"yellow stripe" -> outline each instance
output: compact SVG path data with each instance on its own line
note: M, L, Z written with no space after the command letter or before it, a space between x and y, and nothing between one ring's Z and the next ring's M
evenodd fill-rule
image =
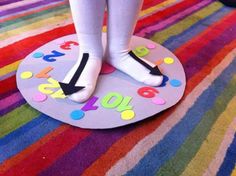
M3 68L0 69L0 76L1 76L5 75L14 71L18 68L19 65L22 60L19 60L13 63L3 67Z
M172 4L173 3L174 3L178 0L167 0L161 3L151 7L140 12L140 17L142 17L150 13L154 13L152 12L157 11L164 7L165 7Z
M70 13L63 13L65 14L60 14L60 16L56 16L49 18L37 21L38 22L32 23L30 24L19 28L8 31L0 34L0 41L15 36L19 35L30 30L36 29L46 25L49 24L55 24L60 23L72 17Z
M214 125L212 126L211 130L206 139L201 146L199 150L195 156L188 165L185 170L181 175L183 176L196 175L194 174L201 175L202 175L214 157L221 143L228 128L236 115L236 107L235 109L236 101L236 95L229 103L226 108L224 112L220 115ZM236 76L234 76L233 79L236 80Z
M232 173L231 172L231 176L236 176L236 165Z
M181 33L199 21L203 19L212 14L221 8L222 8L223 5L222 4L218 2L215 2L211 4L196 12L190 16L189 16L177 23L160 32L155 33L155 34L152 38L152 40L156 41L159 43L164 43L169 37L177 35Z

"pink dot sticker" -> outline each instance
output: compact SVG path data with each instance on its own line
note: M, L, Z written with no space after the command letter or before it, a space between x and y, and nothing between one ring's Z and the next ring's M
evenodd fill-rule
M46 100L47 99L47 95L46 95L42 93L39 92L37 93L33 96L33 101L38 102L42 102Z
M102 64L101 72L99 73L104 74L109 74L115 71L117 69L115 68L109 64L105 62Z
M150 49L155 49L156 47L156 45L151 43L147 45L147 48Z
M156 97L152 99L152 102L155 104L159 105L163 105L167 102L162 98Z

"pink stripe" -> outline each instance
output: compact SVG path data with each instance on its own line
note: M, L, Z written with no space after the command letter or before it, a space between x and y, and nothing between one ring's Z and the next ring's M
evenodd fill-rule
M232 142L232 141L234 138L234 136L236 128L236 116L233 121L230 125L226 132L226 133L222 142L214 158L211 162L208 167L205 171L204 176L216 175L217 172L221 165L224 160L224 156L226 155L227 150Z
M196 11L212 2L212 0L205 0L207 1L203 1L198 4L179 13L165 20L161 21L161 22L151 26L145 28L137 33L137 35L141 37L145 37L147 33L149 33L153 31L157 32L170 25L177 22L179 20L188 15L189 15L195 11Z
M10 106L11 106L17 102L22 101L20 100L24 99L20 93L21 92L17 92L13 94L12 94L9 96L1 100L0 101L0 112L2 111Z
M30 1L24 1L24 3L21 2L23 1L21 1L14 3L9 4L4 6L0 6L0 10L8 10L13 8L18 7L24 6L28 4L32 4L41 0L32 0Z

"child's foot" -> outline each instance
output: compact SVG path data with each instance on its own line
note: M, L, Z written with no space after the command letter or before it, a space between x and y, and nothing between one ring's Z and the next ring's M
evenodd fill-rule
M77 62L67 74L63 81L60 84L63 91L72 100L78 102L84 102L89 99L89 98L92 94L93 93L96 86L97 79L100 72L102 63L102 59L98 58L94 58L87 53L85 53L81 56L80 56Z
M162 73L160 71L157 66L156 66L152 63L148 61L138 57L131 51L130 52L114 53L110 53L108 56L108 63L109 63L121 71L127 74L136 80L150 86L158 86L162 83L163 77Z

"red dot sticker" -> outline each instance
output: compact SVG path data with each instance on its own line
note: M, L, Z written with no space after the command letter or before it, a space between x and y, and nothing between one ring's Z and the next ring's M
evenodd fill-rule
M117 69L115 68L109 64L105 62L102 64L101 72L99 73L104 74L109 74L115 71Z

